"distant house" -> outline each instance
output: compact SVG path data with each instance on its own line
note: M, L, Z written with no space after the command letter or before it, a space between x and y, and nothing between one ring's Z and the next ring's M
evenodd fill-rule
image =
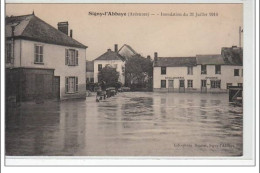
M222 48L221 54L213 55L199 55L192 57L158 57L156 52L154 59L154 66L153 85L154 91L179 92L226 92L229 86L243 86L243 52L242 48L233 47L229 48Z
M28 100L57 98L63 100L73 98L85 98L86 85L86 66L85 62L86 56L86 46L72 38L72 29L70 32L70 36L68 36L68 22L62 22L58 23L59 30L48 24L33 14L29 15L6 17L6 25L5 29L6 47L6 98L15 96L17 100L24 101Z
M93 83L94 83L94 61L86 61L86 84Z
M111 49L106 50L108 51L106 52L94 60L94 82L100 82L98 78L98 73L106 66L110 66L116 69L119 73L119 79L118 81L122 83L124 86L125 80L124 74L125 62L125 58L118 54L118 46L116 43L115 48L113 52Z

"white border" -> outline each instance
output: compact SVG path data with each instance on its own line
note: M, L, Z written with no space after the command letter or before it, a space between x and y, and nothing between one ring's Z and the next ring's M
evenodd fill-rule
M244 84L245 102L244 111L244 115L254 115L254 116L244 116L244 156L242 157L199 157L176 157L172 158L144 157L6 157L6 164L15 166L20 165L48 165L79 166L86 165L90 166L99 165L140 165L138 166L148 165L152 166L157 165L163 166L176 165L180 166L189 165L204 165L206 166L215 165L232 166L230 165L243 166L253 166L255 163L255 130L256 128L259 133L259 116L255 121L255 115L260 115L259 114L259 109L255 110L255 95L260 96L257 89L251 86L255 86L255 82L259 88L259 77L256 82L254 76L259 74L259 60L254 58L254 40L255 36L254 31L254 19L255 15L254 8L254 0L248 0L206 0L189 1L185 0L169 1L170 0L156 1L153 0L148 3L224 3L244 3L244 73L244 77L247 81ZM77 0L72 2L71 0L54 0L39 1L31 0L7 0L6 3L15 3L26 2L30 3L35 2L39 3L43 2L48 3L55 3L59 2L63 3L67 2L74 3L103 3L108 2L113 3L117 3L121 2L126 3L147 3L148 1L140 1L135 0L131 1L110 0L100 1L88 1ZM4 150L4 109L1 109L1 150L2 152L1 159L3 162L5 158L3 154ZM4 89L3 91L4 83L4 65L3 58L1 58L1 107L4 108ZM1 1L1 28L4 28L3 20L5 15L5 5L3 1ZM4 43L4 37L1 37L1 57L4 57L4 50L2 46ZM1 29L1 35L4 36L4 29ZM255 75L255 64L257 67L257 71ZM255 122L258 124L255 128L255 123ZM255 57L259 57L259 55ZM259 146L259 142L257 146Z

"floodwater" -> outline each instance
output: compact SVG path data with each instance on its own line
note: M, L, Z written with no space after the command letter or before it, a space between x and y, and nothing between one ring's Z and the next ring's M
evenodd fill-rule
M243 121L243 112L242 108L229 103L227 94L172 93L155 93L127 92L125 93L120 93L115 96L99 102L95 102L95 96L87 97L86 100L75 100L60 102L45 102L44 104L24 103L19 107L14 109L9 109L6 118L6 155L19 156L37 156L41 155L48 156L239 156L243 155L243 141L242 137Z

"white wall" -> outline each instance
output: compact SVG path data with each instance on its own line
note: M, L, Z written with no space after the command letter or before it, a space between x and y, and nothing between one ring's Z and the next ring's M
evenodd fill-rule
M55 69L54 71L54 75L56 76L60 76L60 93L61 99L64 99L72 97L80 97L78 96L84 97L86 89L85 84L86 86L86 49L82 48L76 48L70 47L51 44L44 43L32 41L22 40L19 49L21 48L21 61L19 56L16 61L15 59L15 64L18 68L20 65L20 63L18 63L20 60L22 68L23 67L36 68L48 68ZM77 76L78 78L78 82L79 92L73 96L73 94L65 94L65 77L68 76ZM78 66L69 66L65 65L65 49L69 48L78 50ZM37 44L43 45L43 64L34 64L34 45Z
M153 88L157 89L162 87L161 86L161 80L166 80L166 88L168 88L168 79L165 78L174 77L174 88L179 88L179 81L178 77L180 77L184 78L185 82L185 86L187 89L188 84L188 80L193 80L193 88L198 89L202 88L201 87L201 80L206 79L207 79L207 88L210 88L210 77L214 77L220 80L221 80L221 89L226 89L226 84L231 82L233 86L237 86L238 83L243 83L242 71L243 67L244 66L241 66L221 65L221 74L215 74L215 65L207 65L207 74L201 74L201 65L196 65L198 66L193 67L193 75L188 75L187 72L187 67L167 67L166 70L166 75L161 75L161 67L154 67L154 75ZM234 69L239 69L239 76L234 76Z
M119 60L95 60L94 63L94 82L98 82L98 64L102 64L102 68L103 68L108 64L112 66L112 68L114 64L117 64L117 69L115 70L119 72L119 82L121 82L124 86L125 82L125 78L123 74L122 67L125 67L125 63L123 61Z

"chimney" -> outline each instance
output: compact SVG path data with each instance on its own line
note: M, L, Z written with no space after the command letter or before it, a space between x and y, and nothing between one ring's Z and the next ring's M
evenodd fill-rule
M118 44L115 44L114 47L114 51L117 52L118 52Z
M148 54L147 59L151 59L150 54L149 56Z
M68 24L69 26L68 22L59 22L58 25L58 30L62 32L67 35L68 35Z
M110 50L112 49L107 49L108 52L112 51Z
M157 61L158 59L158 53L156 51L154 54L154 61Z
M73 35L73 30L70 30L70 36L72 39Z

